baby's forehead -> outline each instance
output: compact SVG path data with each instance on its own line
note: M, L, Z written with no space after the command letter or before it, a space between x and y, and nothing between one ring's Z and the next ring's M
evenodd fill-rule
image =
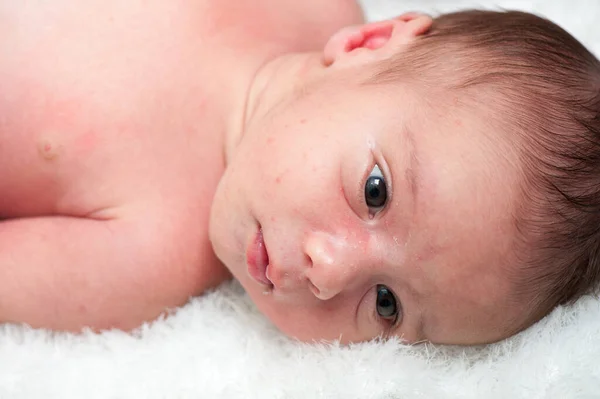
M483 134L480 130L492 128L482 118L468 112L441 113L416 126L413 134L420 165L419 177L420 193L411 231L411 259L416 260L409 269L419 270L418 278L424 290L424 308L429 308L431 335L448 342L470 336L471 339L508 330L516 326L521 318L521 310L513 299L515 292L513 261L515 226L513 216L519 203L519 170L513 166L519 157L500 147L494 134Z

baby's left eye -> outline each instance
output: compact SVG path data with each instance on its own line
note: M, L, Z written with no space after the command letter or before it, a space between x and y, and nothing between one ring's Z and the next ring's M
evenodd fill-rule
M373 215L385 207L387 200L387 188L384 177L378 165L375 165L372 171L366 181L364 190L365 196L365 201L369 209L370 214Z
M376 302L376 310L379 317L383 319L389 320L395 323L398 319L401 312L401 308L395 296L392 292L387 286L383 285L377 285L376 289L377 293Z

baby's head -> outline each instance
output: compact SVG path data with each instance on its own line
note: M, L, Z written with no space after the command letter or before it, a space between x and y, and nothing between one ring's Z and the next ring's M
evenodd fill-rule
M216 252L264 313L284 332L304 340L340 338L344 342L365 340L381 335L398 335L410 341L428 340L441 343L472 344L496 341L524 329L556 307L593 290L600 277L600 63L583 46L556 25L527 13L470 11L440 16L433 22L426 16L406 15L396 20L349 28L331 38L319 67L307 62L287 77L290 96L272 96L264 112L249 112L245 133L216 193L210 234ZM268 83L259 89L268 93Z

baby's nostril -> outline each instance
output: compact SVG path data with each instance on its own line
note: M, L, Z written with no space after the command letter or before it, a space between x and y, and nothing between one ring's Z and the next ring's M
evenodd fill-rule
M317 297L319 297L320 293L320 291L310 280L308 281L309 287L309 288L313 294L314 295Z
M313 267L313 263L312 259L308 254L304 254L305 260L305 264L309 267L307 268L311 268Z

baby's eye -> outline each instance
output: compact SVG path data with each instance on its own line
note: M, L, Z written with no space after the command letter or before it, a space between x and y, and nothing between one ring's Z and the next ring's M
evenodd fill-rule
M373 215L385 207L387 200L387 189L384 177L378 165L375 165L372 171L366 181L365 186L365 200L371 215Z
M400 307L393 292L389 288L384 285L377 285L376 309L377 313L380 318L388 320L395 324L399 318L400 312Z

